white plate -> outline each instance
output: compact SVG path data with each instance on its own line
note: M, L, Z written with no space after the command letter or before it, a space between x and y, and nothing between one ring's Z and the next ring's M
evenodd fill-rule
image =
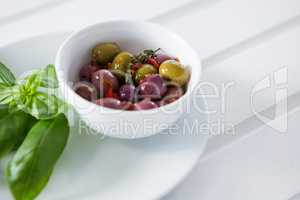
M162 134L149 138L134 140L121 140L108 138L103 140L98 136L89 135L89 136L78 135L78 128L73 127L70 140L64 153L55 169L54 173L47 187L43 192L38 199L49 200L56 200L71 199L75 200L90 199L101 199L144 200L157 199L166 194L188 174L196 163L203 151L208 138L208 134L194 132L181 130L174 134ZM27 70L45 66L46 64L53 63L56 51L60 43L64 40L67 35L66 33L58 33L56 34L44 35L25 40L9 45L0 49L0 60L12 67L13 71L19 74ZM194 112L181 118L177 124L182 127L184 123L188 123L190 128L197 123L200 125L207 122L207 116L199 113ZM6 200L12 199L6 186L3 180L3 162L2 165L0 183L0 189L1 199ZM205 107L203 101L199 98L199 102Z

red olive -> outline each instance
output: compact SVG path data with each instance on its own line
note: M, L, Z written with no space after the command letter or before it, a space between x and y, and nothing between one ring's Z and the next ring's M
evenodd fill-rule
M140 102L134 104L134 110L147 110L151 109L158 108L157 104L156 104L152 101L148 100L144 100Z
M95 87L90 83L86 82L79 82L74 85L74 91L83 98L89 101L92 101L96 99L97 97L97 91Z
M130 111L134 110L134 104L130 102L126 101L122 101L124 102L121 102L121 108L122 110L126 110Z
M164 79L163 79L159 76L161 75L155 74L151 75L148 75L139 86L138 89L139 94L141 98L159 99L163 97L167 90L166 84Z
M160 95L163 96L166 92L167 91L167 87L165 81L160 75L156 74L152 75L150 75L145 78L145 81L148 82L152 83L158 87L160 91Z
M119 88L119 86L118 79L108 70L103 69L97 71L92 74L92 82L93 84L97 89L100 95L100 97L104 97L107 93L109 89L112 89L113 92L117 92Z
M123 85L119 90L119 96L120 100L127 101L133 101L135 98L135 86L127 84L125 85Z
M168 60L176 60L176 58L163 54L156 54L155 57L156 62L160 65L161 64L165 61Z
M170 86L169 86L167 91L164 97L160 102L160 106L166 105L176 101L177 100L182 96L183 96L184 92L182 88L182 87L174 85Z
M120 100L112 98L101 98L103 99L99 99L95 101L95 103L101 106L102 106L113 109L122 109L123 106Z
M161 98L160 91L160 90L157 85L153 84L155 83L147 82L142 83L138 88L139 96L141 98L160 99Z
M95 65L90 64L83 66L80 71L79 76L81 81L91 81L92 75L92 74L98 70L99 70L97 66Z

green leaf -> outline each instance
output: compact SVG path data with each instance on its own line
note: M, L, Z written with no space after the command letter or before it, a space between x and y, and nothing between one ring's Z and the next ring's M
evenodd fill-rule
M1 83L7 86L11 86L15 85L16 81L16 79L12 72L2 63L0 61L0 83Z
M3 83L0 83L0 104L9 104L9 112L14 112L18 110L22 110L38 119L50 119L56 117L60 113L63 106L64 102L57 97L57 91L58 83L54 65L49 65L43 69L35 71L30 75L18 81L17 85L13 86L8 86Z
M66 117L62 114L51 120L41 120L30 130L23 143L16 153L11 162L10 162L6 171L6 177L15 200L32 200L36 198L47 184L55 165L63 151L67 142L69 135L69 126Z
M30 114L38 119L49 119L53 118L59 114L61 102L55 95L48 94L40 92L36 92L36 93L31 96L32 97L26 96L22 96L21 98L21 102L17 102L19 109L21 109Z
M15 86L5 86L5 85L0 83L0 105L3 104L1 105L5 104L9 104L14 98L14 94L16 93L17 89Z
M26 93L31 94L37 91L37 90L40 86L41 82L41 78L38 73L35 73L27 77L25 83L24 82L22 89L24 89L20 92L28 92Z
M50 88L58 88L58 82L56 73L54 65L48 65L47 67L41 70L40 75L41 82L40 85L41 87Z
M40 87L47 88L58 88L58 82L55 67L54 65L49 65L44 68L36 71L22 79L26 81L26 88L36 88Z
M0 122L0 158L15 149L15 147L16 147L20 146L29 130L33 126L36 121L33 117L28 114L23 112L24 111L19 111L14 113L8 114L7 108L5 108L7 109L2 111L7 115L1 119Z
M0 105L0 120L6 116L7 116L9 112L9 108L8 105Z

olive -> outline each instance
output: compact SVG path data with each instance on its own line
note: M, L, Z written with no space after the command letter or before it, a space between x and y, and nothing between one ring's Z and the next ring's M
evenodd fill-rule
M151 74L155 74L157 73L157 69L152 65L148 64L144 64L136 71L135 78L136 83L138 83L142 80L147 76Z
M152 74L154 75L150 75L145 78L145 82L149 82L154 84L155 85L156 85L160 92L161 97L162 96L166 93L167 89L167 87L164 79L158 74Z
M122 103L121 101L121 108L122 110L126 110L131 111L135 109L135 108L133 103L128 101L127 103L127 101L123 101Z
M159 74L164 78L169 79L182 86L183 85L187 83L189 79L189 73L187 69L183 67L183 65L177 61L173 60L167 60L161 64L159 70Z
M120 88L119 92L119 96L120 100L127 101L133 101L135 97L135 87L132 85L126 84L128 85L124 85Z
M153 99L159 99L161 98L160 91L160 90L156 84L149 82L143 82L143 83L139 85L138 89L139 97Z
M97 97L97 91L95 87L90 83L86 82L79 82L74 85L74 91L83 98L89 101L92 101L96 99Z
M99 99L94 102L97 104L108 108L115 109L122 109L123 106L120 100L113 98L101 98L103 99Z
M127 52L121 52L115 57L110 67L111 70L119 76L123 75L126 71L128 66L131 62L133 58L133 55Z
M177 85L173 84L175 85L168 86L167 92L166 93L164 97L160 102L160 106L166 105L171 103L177 100L182 96L183 96L184 92L181 86Z
M115 43L100 43L93 48L92 53L92 60L96 62L101 65L106 65L110 62L112 62L116 55L118 55L121 51L120 47Z
M112 92L117 92L119 88L119 84L117 78L108 70L103 69L97 71L92 74L92 83L97 89L99 93L100 97L104 97L106 95L110 88L114 91Z
M97 66L95 65L89 64L84 66L83 66L80 71L79 76L81 81L91 81L92 74L97 71L99 70Z
M152 101L151 101L147 99L144 100L134 104L134 110L147 110L151 109L158 108L157 104Z
M165 83L164 79L161 78L160 75L156 74L150 74L152 75L148 75L144 80L143 83L140 84L138 88L138 92L141 98L159 99L163 97L162 96L166 93L167 89L166 83Z
M164 62L168 60L176 60L176 58L163 54L156 54L155 57L156 62L160 65Z

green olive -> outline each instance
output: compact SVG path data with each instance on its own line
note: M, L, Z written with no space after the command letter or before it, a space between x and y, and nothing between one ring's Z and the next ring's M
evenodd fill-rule
M113 72L114 71L121 73L123 72L125 73L129 64L130 64L133 58L133 55L127 52L122 52L118 54L114 59L110 68Z
M178 61L172 60L167 60L161 64L159 70L159 74L164 78L169 79L179 84L179 85L183 85L187 83L189 79L189 73L187 69L180 63Z
M152 74L156 74L157 72L157 67L156 69L153 65L147 64L143 64L137 71L135 76L135 80L137 84L138 83L142 80L148 75Z
M110 62L112 62L116 55L118 55L121 51L120 47L115 43L102 43L95 46L92 51L92 60L96 61L98 64L102 65L106 65Z

